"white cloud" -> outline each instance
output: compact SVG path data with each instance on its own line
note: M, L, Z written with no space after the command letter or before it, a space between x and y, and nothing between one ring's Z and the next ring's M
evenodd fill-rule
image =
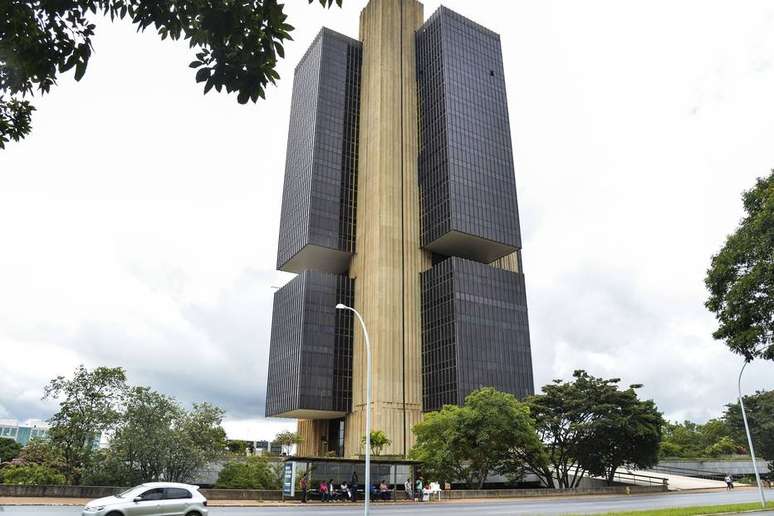
M325 10L305 2L288 2L290 22L298 28L279 69L283 79L258 105L239 106L234 98L212 92L203 98L190 70L188 45L161 42L151 33L137 35L130 25L98 20L96 52L83 81L77 85L68 76L47 96L37 99L33 135L0 155L0 416L48 416L53 405L39 401L43 384L54 375L69 373L77 364L127 366L132 382L149 384L187 402L207 399L225 407L231 416L226 428L237 438L266 438L289 423L262 421L272 286L287 280L274 267L293 67L321 25L355 36L361 1L346 0L344 9ZM715 323L704 307L703 270L742 215L739 194L774 165L774 67L774 8L766 2L686 2L456 1L446 5L501 33L515 148L537 386L582 367L599 376L621 376L623 383L645 383L644 391L672 418L705 419L719 414L723 404L734 398L739 360L710 337ZM746 375L745 388L772 388L772 364L754 364ZM424 2L428 16L440 3Z

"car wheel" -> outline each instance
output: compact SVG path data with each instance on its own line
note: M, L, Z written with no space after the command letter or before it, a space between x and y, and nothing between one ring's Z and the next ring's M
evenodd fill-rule
M186 516L201 516L201 514L197 511L193 511L186 513Z
M109 513L108 512L107 516L124 516L121 513L114 511Z

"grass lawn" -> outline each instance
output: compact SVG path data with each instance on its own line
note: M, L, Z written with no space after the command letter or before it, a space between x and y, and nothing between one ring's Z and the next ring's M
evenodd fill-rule
M673 508L653 510L622 512L599 513L599 516L694 516L724 513L733 513L758 510L762 510L759 502L753 503L721 505L679 508ZM766 507L770 509L774 509L774 502L768 502Z

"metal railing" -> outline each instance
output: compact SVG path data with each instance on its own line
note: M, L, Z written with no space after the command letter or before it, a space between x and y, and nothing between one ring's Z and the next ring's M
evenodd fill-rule
M668 478L637 473L617 471L613 478L614 481L624 483L628 483L636 485L646 485L650 486L655 485L664 486L665 489L668 489Z

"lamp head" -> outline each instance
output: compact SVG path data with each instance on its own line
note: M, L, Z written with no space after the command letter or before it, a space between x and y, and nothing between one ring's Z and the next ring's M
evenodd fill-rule
M336 305L336 309L347 309L348 307L346 305L339 303Z

